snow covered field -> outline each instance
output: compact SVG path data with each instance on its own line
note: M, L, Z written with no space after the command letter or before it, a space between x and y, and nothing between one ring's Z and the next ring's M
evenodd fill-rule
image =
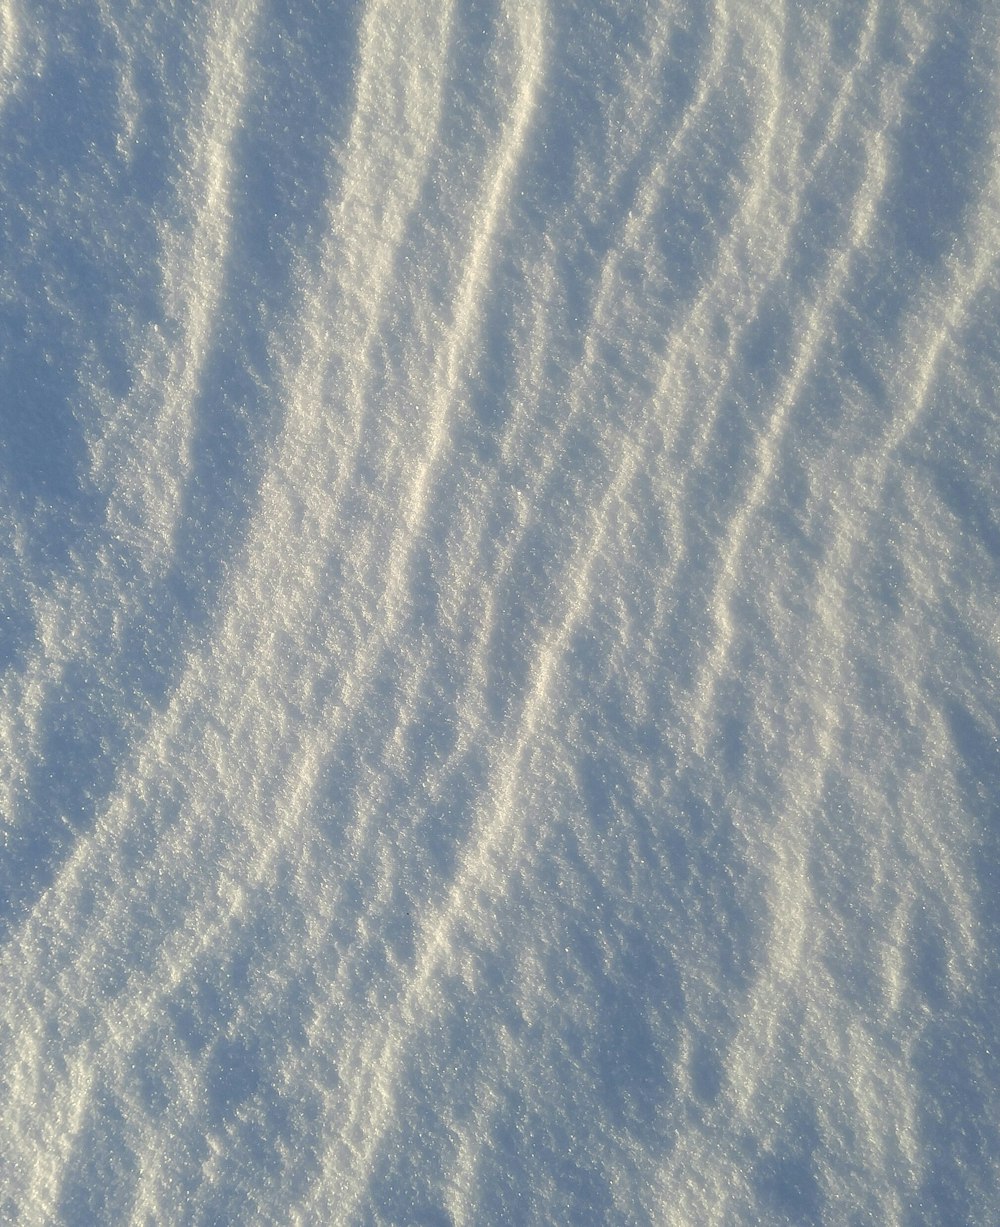
M0 1224L347 1224L986 1227L1000 1220L1000 412L1000 10L992 0L606 0L0 1Z

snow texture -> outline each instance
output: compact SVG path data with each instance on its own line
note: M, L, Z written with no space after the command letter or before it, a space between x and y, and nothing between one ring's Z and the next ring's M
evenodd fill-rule
M1000 1215L1000 659L1000 333L1000 8L990 0L363 0L0 1L0 1223L17 1225L604 1224L985 1227Z

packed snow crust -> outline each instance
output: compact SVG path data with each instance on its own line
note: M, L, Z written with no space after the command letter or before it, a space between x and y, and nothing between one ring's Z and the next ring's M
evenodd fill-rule
M376 1224L985 1227L1000 1215L1000 808L1000 397L1000 8L989 1L375 0L359 3L0 1L0 1223L22 1225Z

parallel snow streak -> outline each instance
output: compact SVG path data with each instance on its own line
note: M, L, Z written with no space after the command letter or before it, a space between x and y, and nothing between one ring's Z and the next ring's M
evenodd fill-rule
M109 639L117 645L127 637L129 619L140 619L165 570L175 565L173 536L182 505L197 393L224 282L230 221L228 205L232 175L231 151L249 78L246 57L254 32L256 5L242 2L228 11L209 14L200 36L198 75L202 78L189 99L193 112L182 137L176 187L181 225L162 224L160 276L164 325L149 325L135 361L132 392L117 402L101 385L93 387L91 460L95 484L107 491L107 514L96 556L78 564L81 574L39 596L33 610L39 645L19 676L5 678L5 696L16 718L5 727L5 762L28 764L45 754L39 736L48 709L66 700L59 695L69 669L88 658L101 659ZM32 1093L10 1097L34 1152L23 1174L30 1196L19 1211L25 1221L50 1222L56 1217L63 1162L76 1136L93 1073L85 1064L57 1089L35 1081ZM90 850L82 840L60 880L80 889L81 854ZM6 779L7 816L19 816L18 776ZM60 914L57 901L54 923L58 932L75 913ZM36 1110L40 1097L50 1106L45 1117ZM49 822L67 821L60 814L50 814ZM84 934L70 932L69 942L76 943ZM16 1196L20 1182L12 1182L11 1196Z
M193 113L180 137L175 182L177 222L166 219L158 226L161 248L155 288L162 320L127 330L142 333L131 362L129 393L118 398L107 387L107 372L90 367L77 373L87 402L80 413L91 451L83 467L108 501L101 540L74 560L74 571L52 591L31 593L37 643L20 674L4 678L4 693L13 717L4 734L9 743L4 764L39 762L44 753L40 731L58 698L68 668L86 657L105 658L111 640L116 652L161 596L156 587L175 565L174 536L185 496L197 399L224 283L229 239L232 147L248 82L246 54L254 36L255 4L242 2L227 14L212 14L191 35L198 40L196 73L201 77L189 100ZM16 821L23 803L5 770L6 817ZM136 47L122 52L125 59L151 56L139 33ZM129 86L115 118L136 101ZM105 207L97 195L93 209Z
M14 0L6 0L0 7L0 108L16 84L18 62L21 42L21 18Z
M183 158L176 181L181 217L159 225L164 327L151 327L136 366L133 392L123 404L114 406L91 446L97 484L113 486L107 529L109 537L155 573L171 550L188 474L194 420L193 403L198 393L225 282L231 224L230 201L234 174L233 151L250 74L247 52L253 45L258 6L255 0L239 0L230 10L211 13L199 35L204 47L203 92L193 108L183 139ZM126 76L124 107L136 102Z
M996 526L988 495L996 452L997 107L974 108L975 91L996 93L996 23L883 0L807 8L784 3L552 5L368 0L334 62L304 61L279 13L254 4L145 13L103 0L94 21L40 47L102 48L103 187L92 157L78 177L92 211L119 192L127 229L131 166L164 180L150 195L155 253L145 284L106 321L69 320L72 410L89 454L76 459L100 502L60 562L45 557L39 495L5 471L12 590L30 594L27 626L0 688L6 847L40 876L0 947L0 1220L22 1223L681 1223L985 1221L991 1206L996 905L987 896L997 723ZM965 140L989 168L940 209L952 239L909 252L914 111L931 69L959 78L952 43L970 60ZM254 123L282 124L301 96L343 99L343 128L321 134L314 214L261 227L270 172L250 163ZM198 465L220 397L253 386L271 418L232 459L246 486L245 522L230 524ZM281 267L289 277L263 304L234 299L243 262ZM93 779L85 809L52 811L65 750ZM36 109L23 40L0 60L3 96ZM49 231L28 177L11 188L41 251ZM51 269L28 308L57 311L66 276ZM100 250L142 246L99 217ZM183 547L209 526L221 543L193 559ZM199 622L182 594L213 594Z

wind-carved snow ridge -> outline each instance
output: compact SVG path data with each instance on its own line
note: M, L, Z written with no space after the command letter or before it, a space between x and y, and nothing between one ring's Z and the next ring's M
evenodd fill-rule
M727 4L388 3L341 6L99 4L74 12L1 5L0 497L3 501L0 715L0 1222L16 1224L983 1224L997 1202L998 783L997 464L1000 23L988 4Z
M12 0L8 0L0 8L0 106L14 87L21 42L21 20L17 7Z

